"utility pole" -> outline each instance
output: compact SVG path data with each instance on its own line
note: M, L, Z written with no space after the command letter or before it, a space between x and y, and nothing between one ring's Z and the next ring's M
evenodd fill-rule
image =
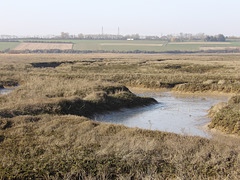
M103 27L102 25L102 36L104 34Z

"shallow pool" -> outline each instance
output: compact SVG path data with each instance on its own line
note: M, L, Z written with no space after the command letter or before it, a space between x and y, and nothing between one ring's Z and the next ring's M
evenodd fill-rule
M167 132L172 132L180 134L195 135L205 137L211 137L211 133L202 127L211 121L206 115L208 114L207 112L211 107L219 102L226 102L229 96L219 96L197 95L185 95L175 94L170 92L142 91L132 91L136 94L142 96L146 96L155 98L159 102L156 104L144 107L131 109L122 109L121 111L113 112L102 115L97 115L93 117L93 120L104 122L108 122L118 124L123 124L129 127L137 127L146 129L166 131Z

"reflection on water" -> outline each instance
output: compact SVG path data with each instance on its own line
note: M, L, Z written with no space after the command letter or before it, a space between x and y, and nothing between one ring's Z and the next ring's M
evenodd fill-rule
M13 92L13 88L2 88L4 89L0 89L0 94L5 95L11 92L12 90Z
M147 129L158 130L177 133L182 134L195 135L205 137L211 137L210 133L206 131L202 127L206 124L210 122L210 119L206 117L208 108L209 109L215 104L219 102L226 101L228 97L224 96L214 96L178 95L168 92L136 92L137 95L142 95L152 97L156 99L160 103L140 108L130 109L122 109L121 111L108 113L103 115L95 115L94 120L105 122L109 122L119 124L123 124L129 127L137 127Z

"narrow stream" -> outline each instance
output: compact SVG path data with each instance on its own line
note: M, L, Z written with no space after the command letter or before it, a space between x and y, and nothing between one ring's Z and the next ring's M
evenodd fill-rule
M183 95L175 94L170 92L142 91L132 91L136 94L142 96L146 96L155 98L159 103L157 104L139 108L129 109L122 109L121 111L113 112L102 115L97 115L92 119L99 121L125 125L129 127L137 127L147 129L178 133L179 134L183 134L206 137L212 137L211 133L202 127L211 121L206 115L208 114L207 112L211 107L219 102L227 102L228 96L187 95Z

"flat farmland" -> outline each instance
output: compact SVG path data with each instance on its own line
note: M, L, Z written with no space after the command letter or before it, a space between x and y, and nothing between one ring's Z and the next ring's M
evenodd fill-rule
M162 47L166 44L166 42L160 41L152 41L138 40L134 41L122 40L78 40L80 41L76 41L72 42L74 43L73 49L76 50L95 50L114 51L133 51L137 50L146 51L162 51Z
M123 46L121 45L130 46L154 46L152 47L157 46L163 46L163 44L145 44L131 43L103 43L99 45L104 46L110 46L108 45L113 46L119 46L117 45Z
M20 51L23 50L41 50L54 49L65 50L72 49L72 44L68 43L70 44L64 43L23 43L19 44L16 48L13 49L16 50Z
M201 41L183 42L172 42L153 40L129 40L131 41L125 40L78 40L74 39L58 40L51 39L47 40L37 40L39 39L34 40L30 40L34 42L24 42L24 40L19 40L19 42L0 42L0 52L8 49L13 50L17 50L21 51L28 50L50 50L54 49L65 50L86 51L99 51L122 52L136 51L155 52L174 52L178 51L185 52L210 51L237 50L240 48L240 41L236 41L216 42L205 42Z
M196 42L192 41L194 42L173 42L169 43L170 45L173 44L181 45L188 44L197 45L195 44L204 45L223 45L221 44L225 45L232 44L229 42Z
M219 48L215 49L215 47L221 47L221 50L226 48L226 49L230 47L240 47L240 43L238 42L198 42L200 41L192 42L173 42L159 41L151 40L153 41L139 40L130 41L124 40L80 40L76 41L72 41L74 44L73 49L76 50L91 50L118 51L136 51L134 50L147 51L163 52L172 51L199 51L204 49L211 50L219 50L217 49Z
M200 47L200 50L231 50L238 49L239 51L240 47L234 46L236 47L231 46L227 47L222 46L222 47L215 46L217 47Z
M7 49L13 49L21 43L15 42L0 42L0 51L3 51Z

